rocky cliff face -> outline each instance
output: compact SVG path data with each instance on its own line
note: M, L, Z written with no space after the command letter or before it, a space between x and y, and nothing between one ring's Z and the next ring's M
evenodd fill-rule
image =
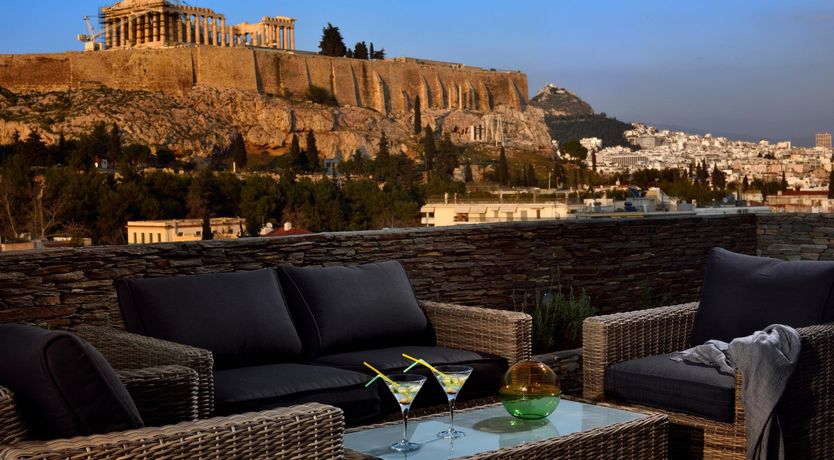
M544 87L537 95L530 100L530 105L542 109L549 115L557 116L574 115L590 115L594 114L593 108L575 94L563 88L559 88L551 83Z
M122 131L125 143L140 143L155 147L165 146L183 154L204 157L227 147L237 132L242 134L251 152L282 153L288 149L292 132L314 131L319 149L325 157L346 156L358 149L373 154L383 133L405 152L412 143L413 114L384 114L370 109L346 106L334 107L302 102L235 89L218 89L206 86L196 86L189 93L182 95L109 89L105 88L62 92L15 94L4 90L0 91L0 143L9 143L15 131L23 138L36 129L47 142L55 142L61 132L68 138L76 138L87 132L97 123L117 124ZM424 109L422 115L423 123L431 125L442 133L449 133L456 143L472 142L472 126L490 124L500 119L507 144L522 149L541 150L550 148L550 138L544 119L545 111L532 107L522 111L499 105L492 113L456 110ZM304 136L299 136L303 146Z

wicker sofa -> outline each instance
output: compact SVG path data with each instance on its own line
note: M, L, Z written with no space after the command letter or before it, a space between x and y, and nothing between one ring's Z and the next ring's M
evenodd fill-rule
M90 343L115 362L129 366L178 365L194 369L198 374L199 416L205 418L217 413L228 415L244 411L259 411L313 401L342 408L348 425L367 423L399 410L383 383L364 388L372 373L361 365L364 360L373 363L384 372L397 372L411 363L400 354L404 351L440 364L466 364L477 368L467 385L469 399L496 395L501 376L510 364L529 358L531 351L531 318L528 314L416 300L403 267L397 261L349 267L287 268L285 272L266 270L254 272L124 280L118 284L120 305L130 332L106 328L86 328L81 331ZM198 339L179 339L135 326L149 324L144 308L167 312L173 309L194 308L184 318L205 310L221 310L218 319L239 311L240 296L247 297L248 306L261 302L261 310L274 308L279 297L249 298L242 292L253 285L263 292L280 283L291 317L291 328L299 333L302 353L281 357L278 352L261 353L265 358L237 364L237 356L252 358L260 352L241 354L236 344L232 357L213 337L200 348ZM426 386L416 407L445 403L443 389ZM335 372L344 383L334 386L300 378L294 372L312 372L326 377ZM235 392L256 393L258 397L241 404L234 400ZM184 307L181 300L159 291L197 299L191 307ZM288 320L264 320L266 334L275 337L269 330ZM229 334L234 326L217 327L217 334ZM280 393L287 382L299 389ZM221 298L228 292L236 292L236 297ZM236 306L229 311L223 303ZM250 337L264 332L247 332ZM303 317L312 311L311 320Z
M204 457L250 459L283 458L308 458L327 459L341 456L344 420L340 410L322 404L310 404L255 413L198 420L198 376L194 370L183 366L167 365L118 371L119 377L127 388L146 424L145 428L111 433L45 441L31 440L12 392L0 386L0 459L40 459L45 460L75 458L93 459L174 458L199 458Z
M702 343L704 338L730 341L729 337L742 337L770 324L781 323L794 326L801 336L801 351L794 371L777 406L785 447L786 458L834 458L834 391L834 323L829 322L834 298L831 287L834 283L834 263L786 262L740 255L714 250L710 260L700 302L587 318L583 324L584 397L590 400L666 413L672 425L670 436L670 458L746 459L747 445L741 374L722 376L724 388L716 388L710 378L688 380L682 376L717 374L714 368L673 362L666 355ZM741 327L733 334L723 337L704 322L717 322L719 327ZM632 381L622 377L623 369L643 371ZM723 315L742 314L733 320L713 321L716 313ZM642 394L633 389L642 384ZM718 415L703 414L704 409Z

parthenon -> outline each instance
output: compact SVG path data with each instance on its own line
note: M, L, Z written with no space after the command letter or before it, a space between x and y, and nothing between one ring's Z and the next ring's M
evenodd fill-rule
M113 5L102 9L102 20L104 25L105 49L119 49L137 47L162 47L182 45L196 45L222 47L249 46L290 50L295 50L295 19L281 16L273 17L263 17L261 22L254 24L244 23L227 26L225 16L210 9L191 6L177 1L161 0L125 0Z

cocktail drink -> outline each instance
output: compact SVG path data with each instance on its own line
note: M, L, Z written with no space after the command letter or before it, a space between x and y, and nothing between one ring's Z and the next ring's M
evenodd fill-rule
M408 441L408 414L410 407L426 380L425 376L414 374L394 374L389 376L385 381L389 389L399 404L403 415L403 439L395 444L391 445L392 449L399 452L410 452L419 449L420 444L414 443Z
M450 424L448 429L437 434L438 438L453 439L465 436L465 433L454 428L454 410L457 397L463 386L473 371L472 367L455 365L438 366L431 367L432 372L446 394L449 403L450 417Z

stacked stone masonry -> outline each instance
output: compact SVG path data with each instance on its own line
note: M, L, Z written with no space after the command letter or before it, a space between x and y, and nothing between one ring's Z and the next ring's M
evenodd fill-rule
M102 9L106 49L120 49L138 47L163 47L187 44L219 47L250 46L291 50L295 49L295 19L286 17L264 17L260 23L254 24L243 23L235 26L227 26L225 16L210 9L174 3L164 0L127 0Z
M27 322L68 329L83 324L121 324L113 283L120 278L250 270L287 264L307 266L353 264L394 259L402 261L410 275L418 298L502 309L519 308L526 294L560 285L564 289L584 289L602 314L646 307L647 295L654 304L697 301L709 249L718 246L749 254L756 254L756 216L749 215L729 217L640 219L628 220L526 222L460 227L323 234L296 237L91 248L0 255L0 322Z
M757 247L760 255L789 260L817 260L834 261L834 214L807 214L785 213L758 217L758 223L757 227L758 237Z

